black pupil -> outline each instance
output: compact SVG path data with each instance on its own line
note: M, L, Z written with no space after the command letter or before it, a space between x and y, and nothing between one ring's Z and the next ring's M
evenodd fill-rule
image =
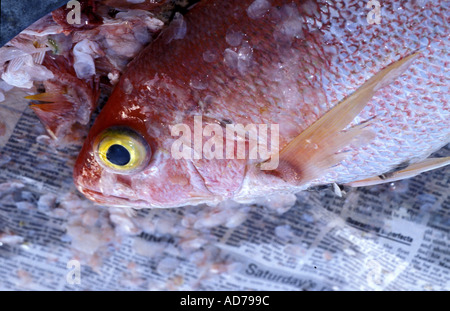
M124 147L120 145L115 144L111 146L110 146L107 152L106 156L108 160L109 161L114 164L119 166L123 166L129 163L130 159L130 154L128 150Z

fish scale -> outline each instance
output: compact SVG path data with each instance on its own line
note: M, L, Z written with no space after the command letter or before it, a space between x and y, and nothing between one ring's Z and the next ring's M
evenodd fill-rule
M343 183L377 174L381 171L394 167L403 161L424 158L449 141L450 129L450 107L448 103L448 70L443 65L448 58L448 53L443 47L448 45L448 36L434 30L447 27L443 18L448 7L448 3L428 1L423 9L418 5L410 5L408 1L390 3L382 2L382 20L380 25L361 25L356 32L341 27L342 32L338 39L342 47L354 44L359 46L352 56L345 53L342 58L338 53L332 61L343 78L343 83L333 83L325 87L328 98L340 100L356 89L366 79L391 62L418 49L422 50L422 54L402 77L377 93L367 107L355 120L355 124L373 117L379 119L372 126L377 133L376 139L365 147L351 150L351 155L326 176L318 180L317 183L336 182ZM351 83L347 83L348 77L356 75L351 70L353 62L359 63L359 67L363 69ZM353 10L353 15L367 14L367 10ZM361 1L355 1L346 8L356 8ZM361 44L361 38L368 38L369 44ZM423 37L431 41L429 45L423 45ZM433 90L433 97L429 96L429 90ZM424 70L431 67L434 71ZM393 14L397 11L403 14ZM345 67L341 64L351 64ZM338 23L332 27L339 27Z
M381 24L368 25L367 17L371 8L366 8L367 1L233 1L202 1L186 14L184 20L175 23L131 63L93 126L75 167L75 182L80 190L90 198L104 204L138 207L168 207L202 203L213 203L228 198L244 201L278 191L296 192L315 184L351 182L388 172L402 163L420 161L450 141L450 108L448 104L448 27L446 17L449 3L444 1L381 1ZM169 152L176 138L171 135L169 126L182 122L193 128L193 116L202 115L205 122L221 124L226 119L235 124L280 124L280 150L311 126L323 115L363 86L365 82L387 66L417 51L421 52L404 73L376 93L359 115L348 125L347 130L370 120L369 128L375 138L365 141L366 135L336 151L346 155L344 159L315 178L299 185L260 171L252 161L223 159L175 160ZM148 167L129 176L121 174L121 187L115 187L118 177L94 161L93 139L104 129L117 124L131 127L143 134L152 147L153 157ZM242 38L229 36L230 32L242 31ZM187 26L185 36L181 36L183 24Z

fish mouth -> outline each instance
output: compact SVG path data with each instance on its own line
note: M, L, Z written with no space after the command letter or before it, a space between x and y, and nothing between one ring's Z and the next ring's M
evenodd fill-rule
M201 204L209 202L210 203L213 201L217 203L220 202L220 198L216 197L212 200L210 196L199 196L197 195L193 196L184 202L179 202L175 205L167 205L151 203L145 200L139 199L136 200L125 197L116 196L112 195L107 195L99 191L98 191L83 187L78 187L78 190L83 194L90 200L100 205L111 207L134 208L138 209L145 208L167 208Z
M112 195L107 195L99 191L94 190L82 187L79 187L78 190L82 193L89 199L101 205L105 205L109 207L116 207L139 208L155 208L162 207L150 203L144 200L138 199L140 200L133 200L125 197L121 197Z

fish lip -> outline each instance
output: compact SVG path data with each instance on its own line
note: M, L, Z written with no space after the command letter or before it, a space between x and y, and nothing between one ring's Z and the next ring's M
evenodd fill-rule
M121 197L112 195L105 195L104 193L85 187L79 186L78 190L83 194L90 200L100 205L111 207L132 208L140 209L141 208L168 208L175 207L188 206L194 204L204 204L211 201L211 197L207 196L199 196L186 201L180 204L172 206L166 205L167 206L161 205L153 204L141 199L137 200L133 200L125 197ZM216 203L220 202L219 197L216 197Z
M105 205L109 207L116 207L139 208L155 208L160 207L143 200L132 200L128 198L111 195L107 195L101 192L84 187L78 187L79 191L85 195L89 199L101 205Z

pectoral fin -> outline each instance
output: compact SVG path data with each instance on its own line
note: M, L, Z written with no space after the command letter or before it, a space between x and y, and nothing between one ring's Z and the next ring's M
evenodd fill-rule
M359 114L372 98L375 93L381 88L389 84L401 75L417 57L420 53L415 53L393 63L378 73L367 81L353 93L329 111L294 139L285 147L281 151L279 157L279 167L270 173L284 179L285 181L297 184L303 184L313 180L323 175L325 170L345 159L345 154L336 154L338 151L347 146L357 137L364 136L369 140L373 138L373 133L370 132L366 126L356 126L344 132L343 129Z

